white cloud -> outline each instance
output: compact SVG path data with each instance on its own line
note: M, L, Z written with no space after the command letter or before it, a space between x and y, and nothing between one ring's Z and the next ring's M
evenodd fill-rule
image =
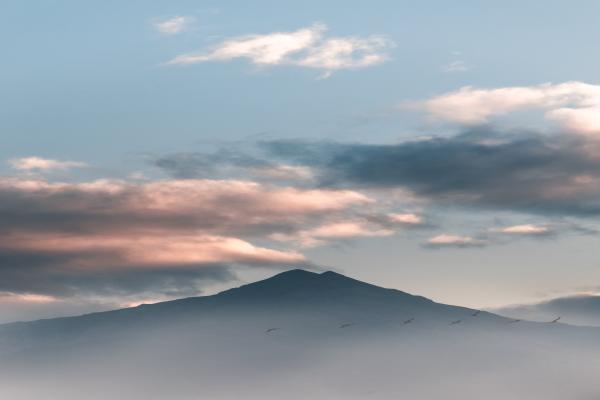
M600 133L600 105L595 106L580 108L559 108L548 112L547 117L557 122L561 125L569 130L583 134L592 135Z
M171 18L157 21L154 24L155 29L161 33L167 35L173 35L181 33L188 28L193 21L194 21L194 17L182 16L176 16Z
M469 236L463 236L448 234L441 234L428 239L426 243L427 245L435 247L462 247L481 246L485 243L483 241Z
M393 213L388 215L391 221L395 223L411 225L420 225L424 222L421 216L411 213L405 213L401 214Z
M167 63L173 65L186 65L212 61L225 61L240 58L249 59L251 63L264 66L292 65L329 71L362 68L382 63L389 58L386 50L394 46L391 41L383 36L377 35L365 37L325 37L327 27L323 24L316 24L291 32L277 32L263 35L255 34L232 38L224 41L208 52L193 53L179 55Z
M523 235L541 235L550 233L552 231L547 227L538 225L530 224L523 224L521 225L516 225L498 229L496 231L500 233L506 234Z
M276 180L291 180L308 181L314 179L314 174L311 167L290 165L277 165L261 168L245 168L250 171L250 175L261 177L265 177Z
M288 242L295 242L304 247L313 247L327 244L328 240L347 239L361 237L382 237L394 235L395 231L375 224L370 224L366 222L357 220L340 220L326 223L309 230L303 230L293 234L273 234L270 238L277 241Z
M14 169L22 171L42 171L63 170L67 170L73 168L80 168L88 166L85 163L72 161L62 161L37 157L26 157L22 158L12 159L8 161L9 165Z
M509 87L490 89L480 89L469 86L463 87L456 91L436 96L417 105L427 111L433 118L469 125L487 123L491 117L527 109L541 109L546 111L545 117L556 122L563 127L576 133L585 134L600 134L600 85L595 85L574 81L560 84L547 83L535 86Z

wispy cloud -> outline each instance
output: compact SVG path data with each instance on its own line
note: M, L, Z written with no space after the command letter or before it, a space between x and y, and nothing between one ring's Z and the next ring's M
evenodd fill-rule
M412 213L393 213L388 216L392 222L401 224L412 225L420 225L424 223L423 218L419 215Z
M87 163L72 161L64 161L35 157L31 157L17 158L9 160L8 163L13 169L21 171L43 171L64 170L87 167Z
M519 225L515 225L495 229L494 231L499 233L511 235L529 235L533 236L542 235L547 235L553 233L552 229L550 227L546 226L531 224L523 224Z
M190 27L195 20L193 17L187 16L177 16L166 19L157 20L153 22L153 27L159 32L166 35L175 35L183 32Z
M457 247L461 248L470 247L483 247L486 243L485 241L469 236L465 236L450 234L441 234L430 238L424 243L425 246L430 247L436 248L447 247Z
M231 38L219 43L212 49L195 53L182 54L169 61L170 65L186 65L214 61L226 61L238 58L245 58L255 65L270 66L290 65L323 70L329 72L344 69L354 69L367 67L379 64L389 59L388 50L395 44L383 35L374 35L366 37L349 36L345 37L326 37L327 27L323 24L315 24L292 32L277 32L266 34L255 34Z
M290 234L275 234L271 236L271 239L284 242L293 242L302 247L311 247L320 246L326 244L332 240L340 240L351 239L363 237L382 237L394 235L398 226L382 223L375 218L371 220L365 218L361 219L355 218L353 219L343 219L330 221L308 230L303 230Z
M220 149L212 153L204 153L194 152L167 154L151 160L152 164L162 170L170 176L177 178L204 178L243 177L261 180L276 181L310 181L314 179L314 174L310 166L284 164L265 159L233 148Z

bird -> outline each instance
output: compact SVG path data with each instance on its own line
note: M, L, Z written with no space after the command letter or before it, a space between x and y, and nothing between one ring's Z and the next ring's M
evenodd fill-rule
M404 321L403 324L409 324L413 322L414 320L414 318L410 318L410 319Z
M452 321L450 324L450 325L454 325L458 324L462 322L462 320L454 320L456 321Z
M508 322L509 324L521 322L521 320L519 319L514 319L516 320L512 320Z
M481 310L476 310L472 315L472 317L476 317L480 314Z
M355 324L353 323L343 323L345 324L341 324L338 328L342 329L345 328L349 327Z
M281 328L270 328L266 330L265 333L268 334L275 331L279 330Z
M560 316L555 319L549 322L549 323L553 324L558 322L561 318Z

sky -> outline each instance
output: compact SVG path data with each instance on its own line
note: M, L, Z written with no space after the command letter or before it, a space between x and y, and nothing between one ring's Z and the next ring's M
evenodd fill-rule
M506 1L502 2L378 1L365 2L185 1L59 1L27 2L6 0L0 5L0 35L3 52L0 84L0 322L72 314L215 292L292 268L331 269L368 282L423 295L441 302L476 307L493 307L539 301L563 295L600 292L598 250L600 206L600 60L595 39L600 35L600 4L595 1Z

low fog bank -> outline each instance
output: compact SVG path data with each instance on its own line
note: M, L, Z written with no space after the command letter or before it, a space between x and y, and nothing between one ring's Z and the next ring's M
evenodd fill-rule
M596 373L600 370L600 334L598 330L555 325L505 322L485 323L469 320L453 325L444 322L419 325L417 320L406 325L402 322L374 325L356 324L341 328L337 320L254 316L215 320L210 323L185 323L159 329L140 331L134 329L110 340L66 344L62 347L36 348L4 356L0 365L2 397L10 400L57 399L73 400L88 399L158 400L173 399L376 399L408 398L413 399L462 399L597 400L600 396ZM272 325L280 329L267 333L264 327Z
M558 298L534 304L517 305L498 309L493 311L499 314L514 318L520 318L535 321L548 321L561 316L561 322L582 326L591 326L600 327L600 296L596 295L578 295Z
M600 329L575 327L558 323L533 323L508 319L486 312L435 303L425 298L370 285L331 272L319 274L302 271L290 271L266 280L211 296L187 299L85 316L0 326L0 398L10 400L165 400L231 400L246 399L277 400L388 399L585 400L597 400L600 396L597 376L600 369Z

